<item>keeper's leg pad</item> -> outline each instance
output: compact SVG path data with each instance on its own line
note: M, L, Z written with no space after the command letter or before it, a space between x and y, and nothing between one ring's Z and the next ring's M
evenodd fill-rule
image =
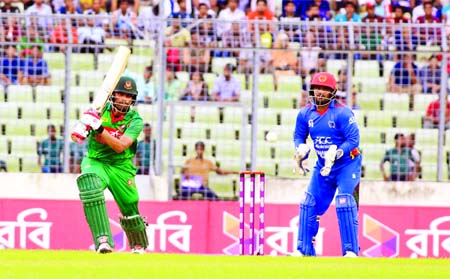
M134 215L132 216L124 216L119 218L121 225L127 236L131 250L137 246L141 246L144 249L148 247L148 240L146 232L146 228L147 224L140 215Z
M308 256L316 256L315 249L313 243L313 239L317 233L319 228L319 220L316 213L316 203L313 195L309 192L305 192L305 196L304 200L300 204L299 222L298 231L298 235L297 248L303 255Z
M109 219L105 204L105 200L100 177L94 173L86 173L81 175L77 179L77 183L79 190L79 195L81 202L82 200L86 220L90 228L95 244L96 249L98 248L101 242L106 242L112 247L114 247L114 243L112 237Z
M357 256L359 251L358 234L358 215L357 204L353 196L349 194L338 194L336 197L336 209L341 239L342 254L345 255L346 251L353 251Z

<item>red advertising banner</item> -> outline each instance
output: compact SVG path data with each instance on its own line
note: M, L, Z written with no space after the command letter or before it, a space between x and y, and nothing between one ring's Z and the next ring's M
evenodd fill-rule
M148 250L152 252L219 254L239 254L239 219L237 202L178 201L170 202L141 202L140 207L141 213L146 216L149 224L147 231L150 243ZM361 206L360 211L360 234L361 256L371 257L450 257L450 208L427 207ZM30 200L0 199L0 249L93 249L91 236L85 220L82 206L80 201ZM266 213L265 224L265 255L281 255L292 252L296 245L298 221L298 205L267 204L265 209ZM339 231L335 211L332 206L325 215L321 217L319 232L316 239L316 250L318 255L329 256L341 256ZM118 222L118 209L112 201L107 204L116 251L124 251L128 249L125 235ZM246 236L250 229L246 223ZM255 234L259 233L257 224Z

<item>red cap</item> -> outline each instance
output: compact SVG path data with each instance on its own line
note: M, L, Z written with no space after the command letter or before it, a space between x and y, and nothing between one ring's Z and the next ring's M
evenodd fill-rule
M336 87L336 82L335 78L331 73L325 72L318 72L320 73L316 73L313 77L310 84L312 87L313 85L320 86L324 86L329 88L333 90L336 90L337 86Z
M369 2L367 3L366 4L366 8L368 9L376 7L375 6L373 3Z

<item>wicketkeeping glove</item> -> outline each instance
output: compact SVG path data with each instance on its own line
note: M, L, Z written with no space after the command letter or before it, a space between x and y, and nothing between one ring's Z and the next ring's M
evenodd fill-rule
M90 127L97 132L100 133L103 131L102 121L97 111L93 110L89 110L85 112L84 112L80 119L80 122Z
M325 161L325 165L324 166L320 171L321 175L323 176L327 176L330 174L332 166L334 165L335 160L341 158L343 154L343 150L341 149L337 149L337 146L335 145L331 145L327 152L326 152L324 157Z
M296 149L296 153L294 157L295 164L294 173L297 172L297 169L302 171L304 176L305 175L310 171L308 168L303 166L304 161L308 158L310 152L310 148L309 145L305 144L299 144L299 145Z

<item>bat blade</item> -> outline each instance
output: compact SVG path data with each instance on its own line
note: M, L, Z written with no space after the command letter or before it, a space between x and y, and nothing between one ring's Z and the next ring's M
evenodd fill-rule
M127 65L129 57L131 53L130 48L123 46L119 46L118 50L108 71L102 83L100 88L95 92L94 98L91 105L91 109L95 109L100 113L102 112L108 100L116 86Z

